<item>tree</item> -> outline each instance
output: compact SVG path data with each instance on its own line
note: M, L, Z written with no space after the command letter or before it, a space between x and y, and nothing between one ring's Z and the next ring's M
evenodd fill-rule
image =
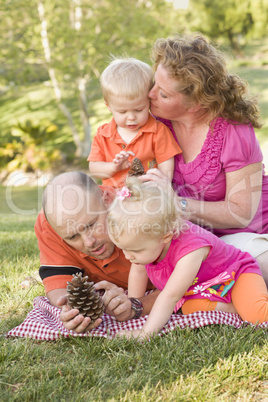
M176 13L164 0L157 0L153 2L146 0L50 0L33 0L29 3L21 0L5 0L5 10L0 13L4 20L0 31L3 35L0 50L11 61L6 70L11 79L16 70L15 65L20 65L22 69L29 65L38 65L43 75L46 70L52 85L58 105L68 120L76 147L77 156L84 157L88 155L90 148L90 131L88 101L101 96L98 81L102 70L107 66L110 54L118 55L127 54L149 62L151 45L157 37L169 35ZM69 100L76 100L76 106Z
M227 0L223 1L217 0L212 1L206 0L191 0L188 18L192 15L191 29L201 32L213 39L225 39L236 53L240 53L242 47L246 42L248 38L257 34L263 36L265 33L265 27L267 23L268 9L267 0ZM260 12L262 15L262 20L260 20Z

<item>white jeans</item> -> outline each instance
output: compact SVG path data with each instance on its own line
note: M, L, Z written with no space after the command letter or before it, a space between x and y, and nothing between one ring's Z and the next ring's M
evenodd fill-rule
M236 247L241 250L250 253L255 259L260 255L268 250L268 234L260 234L245 232L241 232L235 234L225 235L220 238L228 244L234 245Z

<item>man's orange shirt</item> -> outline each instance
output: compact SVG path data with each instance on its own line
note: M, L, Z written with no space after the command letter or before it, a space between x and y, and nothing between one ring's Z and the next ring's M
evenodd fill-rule
M66 288L67 284L72 278L72 274L83 271L84 275L88 275L90 280L97 282L103 280L107 280L127 290L128 277L130 266L130 262L126 260L122 251L116 247L112 255L108 259L100 260L93 258L75 249L69 245L55 232L46 219L43 210L38 215L35 227L35 232L38 240L38 244L40 252L40 275L43 281L46 293L55 289Z
M125 257L121 249L115 248L113 254L107 259L101 260L91 257L77 250L66 243L53 229L48 222L42 209L37 218L35 225L35 232L38 240L38 244L40 252L40 273L45 289L46 293L52 290L59 289L63 289L67 287L67 281L72 280L72 275L81 272L85 275L88 275L90 280L96 282L104 280L111 282L120 287L127 289L128 285L128 277L131 263ZM154 289L154 287L149 280L147 290ZM99 186L103 189L105 187Z
M129 156L130 163L136 157L140 159L144 168L145 172L150 168L150 164L156 164L152 167L157 167L157 165L166 161L182 151L180 148L169 129L164 123L156 120L153 116L149 115L149 119L145 125L141 127L138 133L130 143L126 144L117 131L117 126L114 119L107 123L99 127L97 132L93 140L91 150L88 161L97 162L112 162L115 156L123 150L133 152L136 156ZM123 186L129 169L125 169L117 173L109 179L103 179L103 184L114 188Z

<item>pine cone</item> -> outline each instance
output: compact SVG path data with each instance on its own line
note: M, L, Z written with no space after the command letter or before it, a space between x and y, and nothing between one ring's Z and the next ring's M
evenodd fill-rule
M139 158L135 157L133 161L130 169L128 173L129 176L139 176L145 174L144 168Z
M153 160L148 162L148 168L150 169L157 168L157 163L155 157Z
M68 304L75 308L79 309L80 314L90 317L93 323L97 318L102 317L104 310L103 302L99 293L95 290L94 286L94 282L88 282L88 276L82 277L82 273L73 275L72 282L67 282Z

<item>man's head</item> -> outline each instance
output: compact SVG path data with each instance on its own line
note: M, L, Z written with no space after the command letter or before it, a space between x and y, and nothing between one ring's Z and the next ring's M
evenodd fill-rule
M105 259L111 256L114 250L114 245L109 238L106 225L107 209L111 200L109 194L101 191L97 185L90 177L83 173L79 172L69 172L61 174L53 179L47 186L44 192L43 199L43 209L46 217L49 223L58 235L68 244L72 247L90 256L100 259Z

